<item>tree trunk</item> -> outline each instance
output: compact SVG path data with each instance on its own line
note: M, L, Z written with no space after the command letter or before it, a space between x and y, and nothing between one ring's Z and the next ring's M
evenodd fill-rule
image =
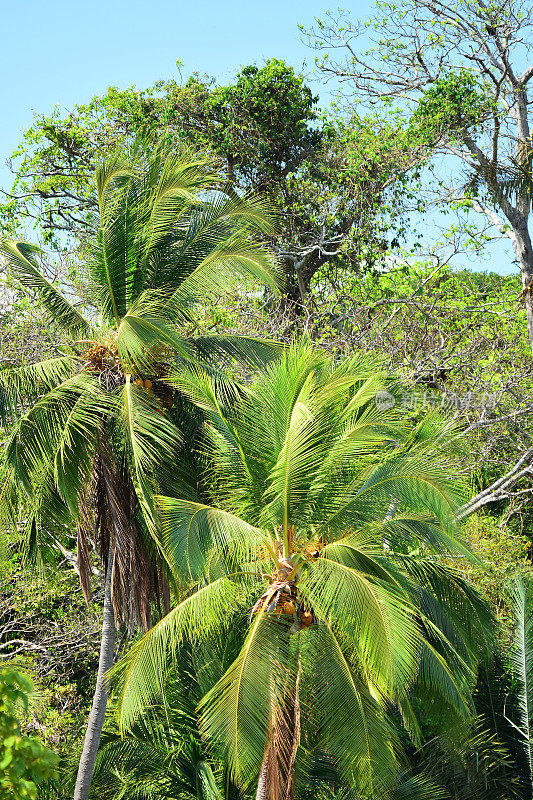
M526 309L528 336L533 351L533 249L526 216L513 224L513 248L519 262L522 276L522 282Z
M113 551L110 545L105 583L101 644L96 685L86 731L74 792L74 800L87 800L89 793L98 749L105 717L108 698L108 692L104 682L104 676L113 664L116 635L115 619L112 602L111 589L113 566Z
M267 761L265 756L260 772L256 794L256 800L267 800Z
M270 731L259 776L256 794L256 800L293 800L295 787L294 782L294 768L297 751L300 743L300 701L299 692L301 672L301 665L299 661L295 682L287 708L273 708L271 714Z

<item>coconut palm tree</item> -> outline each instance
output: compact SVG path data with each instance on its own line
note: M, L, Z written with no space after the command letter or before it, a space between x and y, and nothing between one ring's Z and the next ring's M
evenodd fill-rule
M393 786L398 744L388 712L395 707L414 742L421 743L420 725L411 700L414 695L453 718L468 715L476 660L490 616L472 588L440 555L468 555L455 536L454 513L460 502L459 484L449 475L448 425L431 414L415 423L397 407L375 401L382 390L395 397L374 360L357 357L337 365L329 357L304 345L289 350L233 403L226 403L209 375L193 369L172 377L173 384L207 415L202 454L211 503L159 497L164 546L183 577L197 582L179 604L136 644L117 666L119 722L127 730L143 707L157 697L168 654L188 635L200 645L234 625L238 608L244 640L238 656L200 703L200 729L227 760L232 778L245 787L258 778L257 799L292 798L298 766L316 750L329 755L346 785L356 789L360 797L376 796Z
M37 247L17 241L3 241L0 251L16 279L69 338L63 355L21 367L3 369L0 374L2 413L15 423L5 451L0 506L2 524L16 524L22 512L26 519L28 549L34 554L50 543L57 545L74 524L77 530L77 567L84 592L90 594L91 547L98 551L103 565L105 590L100 665L74 796L78 800L87 798L106 707L107 691L102 678L112 664L117 625L151 627L151 602L160 601L169 609L168 569L155 526L151 495L156 484L170 493L188 496L190 479L179 465L188 447L178 426L180 400L166 378L170 370L186 363L202 363L219 384L221 359L240 357L256 361L273 354L269 344L240 338L195 335L194 308L232 277L250 277L276 289L275 264L270 254L256 242L255 233L271 229L268 214L258 201L241 199L216 190L218 176L206 159L179 156L160 145L116 153L99 164L96 174L100 219L93 239L84 243L88 316L47 278Z

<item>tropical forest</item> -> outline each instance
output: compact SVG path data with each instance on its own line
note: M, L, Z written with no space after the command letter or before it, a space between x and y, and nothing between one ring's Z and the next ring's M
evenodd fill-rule
M334 11L316 3L151 3L97 0L89 7L31 0L4 9L4 124L0 148L0 800L533 800L533 138L533 3L529 0L368 0Z

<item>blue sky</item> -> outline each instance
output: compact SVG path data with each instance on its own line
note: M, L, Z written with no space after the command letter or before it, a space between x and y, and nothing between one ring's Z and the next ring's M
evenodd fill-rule
M241 66L274 57L283 59L298 68L306 64L306 71L312 71L313 54L300 39L298 24L309 25L330 6L327 0L251 0L247 2L205 0L187 1L91 0L87 3L58 0L16 0L2 5L3 38L0 47L0 70L4 77L0 88L3 119L0 128L0 187L10 189L11 175L4 163L20 140L22 131L32 123L33 112L49 112L56 103L67 109L102 92L110 85L146 87L158 79L177 76L176 59L183 61L182 75L197 71L215 76L221 82L230 81ZM492 256L478 267L503 272L512 271L509 248L499 245L492 247ZM367 17L374 5L370 0L343 4L353 9L354 16ZM317 84L314 89L325 98L324 90Z
M184 61L183 74L197 70L229 82L241 66L274 57L281 58L298 67L307 59L311 69L313 54L300 40L298 23L308 24L327 7L322 0L219 1L209 0L153 0L147 3L134 0L94 0L84 3L61 0L17 0L2 4L2 25L4 33L0 47L1 87L1 106L4 112L0 133L0 159L3 167L6 158L18 143L22 129L31 123L33 111L48 111L57 103L68 108L104 91L109 85L146 87L158 79L177 75L176 60ZM358 6L363 15L372 5L365 1ZM6 173L2 172L0 181L4 186Z

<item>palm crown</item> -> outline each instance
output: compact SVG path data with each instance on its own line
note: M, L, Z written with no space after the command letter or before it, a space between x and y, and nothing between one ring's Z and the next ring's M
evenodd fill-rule
M297 754L318 748L332 755L343 777L363 795L374 786L385 787L394 772L396 742L387 718L387 709L396 705L414 742L420 740L420 728L409 699L415 686L453 714L468 714L469 695L484 608L466 582L434 554L466 552L454 537L454 513L460 501L457 485L446 475L446 425L433 415L414 425L396 407L383 412L374 401L385 384L375 361L357 358L338 364L304 345L287 352L241 395L239 402L226 405L209 374L184 370L175 383L208 417L202 451L212 504L159 497L164 544L179 573L196 584L179 604L134 646L119 666L119 719L127 728L141 708L158 694L167 655L187 636L199 644L239 623L246 632L240 654L200 703L200 724L205 736L224 751L235 779L244 785L260 773L259 795L270 798L290 796Z

